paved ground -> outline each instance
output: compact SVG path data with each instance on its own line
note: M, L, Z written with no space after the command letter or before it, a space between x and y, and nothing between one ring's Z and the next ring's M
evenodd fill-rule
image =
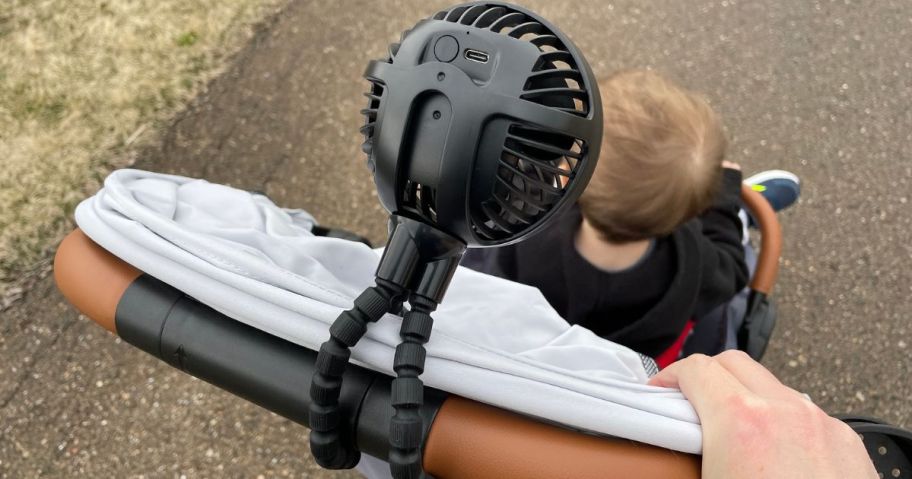
M827 410L871 413L912 427L912 299L912 109L912 65L906 51L912 42L912 5L902 0L824 2L664 1L562 2L540 0L524 2L570 33L601 75L623 67L654 66L693 88L706 91L724 116L733 139L730 157L750 171L782 166L797 173L804 179L803 201L782 217L787 238L782 275L776 291L782 319L765 363L788 383L811 394ZM3 314L0 354L0 472L6 477L50 476L246 477L271 476L326 477L308 461L305 430L159 364L75 316L46 279L29 292L24 302ZM222 76L168 130L161 145L142 154L139 167L191 175L267 192L282 204L310 209L321 219L382 239L385 217L377 205L359 147L362 67L411 23L447 2L395 1L295 2L265 28Z

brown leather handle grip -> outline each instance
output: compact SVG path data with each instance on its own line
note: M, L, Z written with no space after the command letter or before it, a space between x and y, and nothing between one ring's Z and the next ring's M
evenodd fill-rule
M742 184L741 194L743 203L755 220L761 232L761 243L755 272L750 285L751 289L769 295L777 278L779 267L779 261L782 250L782 234L781 227L776 214L769 203L760 193L755 191L748 184Z
M446 400L436 417L426 443L423 463L426 471L438 479L495 479L512 478L535 479L625 479L629 478L650 479L699 479L701 465L699 457L630 441L604 438L571 431L543 423L490 406L454 396Z
M93 242L79 229L75 229L62 242L58 248L54 262L54 276L58 287L65 297L81 312L108 330L116 333L115 318L118 303L129 285L142 273L116 257Z

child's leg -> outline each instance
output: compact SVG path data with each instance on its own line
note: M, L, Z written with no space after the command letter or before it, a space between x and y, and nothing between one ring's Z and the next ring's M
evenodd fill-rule
M727 326L726 330L725 349L737 349L738 345L737 340L737 335L746 316L748 299L750 294L750 286L743 289L738 293L725 305L726 311ZM745 258L749 273L749 278L753 278L757 262L757 256L756 252L749 242L749 238L745 238L744 248Z

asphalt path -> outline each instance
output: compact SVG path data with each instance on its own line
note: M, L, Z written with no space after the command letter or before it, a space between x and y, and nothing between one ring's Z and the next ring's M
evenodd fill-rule
M774 293L781 319L764 363L788 384L807 393L827 411L872 414L912 427L912 246L912 80L912 3L900 0L841 1L553 1L523 2L569 33L601 77L622 68L655 68L690 88L704 92L723 117L732 142L728 157L750 172L779 167L797 173L804 183L801 202L780 216L786 236L781 275ZM5 477L291 477L349 477L319 471L309 458L304 429L173 370L119 341L73 313L46 278L37 284L20 303L2 313L0 348L0 472ZM163 132L161 143L142 152L137 167L198 177L265 192L283 206L306 208L325 223L342 226L383 241L386 216L379 206L359 147L364 66L417 20L448 4L440 1L345 1L335 2L294 2L264 25L224 73Z

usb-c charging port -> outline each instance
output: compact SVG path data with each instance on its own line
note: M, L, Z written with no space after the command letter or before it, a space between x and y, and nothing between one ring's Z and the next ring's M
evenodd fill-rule
M471 49L466 49L464 52L464 57L469 60L480 63L487 63L489 60L489 54L482 51Z

